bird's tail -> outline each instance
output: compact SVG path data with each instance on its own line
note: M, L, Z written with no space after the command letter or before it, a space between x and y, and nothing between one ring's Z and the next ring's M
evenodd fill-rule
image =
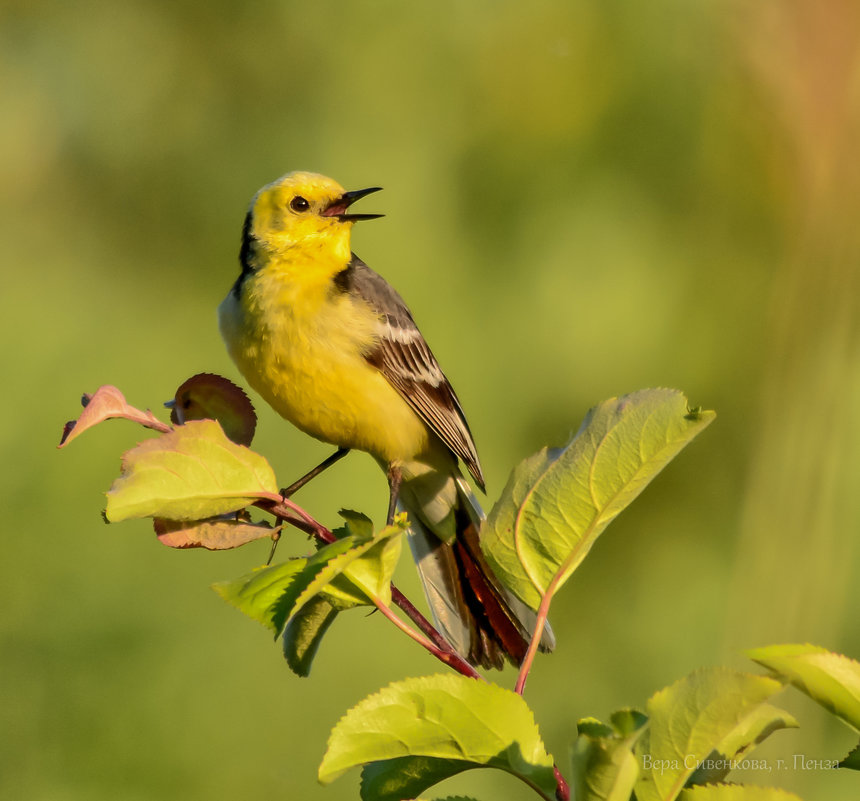
M535 613L504 588L492 572L481 551L479 537L480 528L485 516L472 490L463 477L448 475L435 497L437 505L441 502L448 510L445 527L430 521L440 515L429 514L428 506L417 501L414 493L401 493L401 507L408 511L411 529L409 540L436 627L458 652L472 664L490 668L502 668L506 659L519 666L525 656L535 623ZM547 623L541 641L541 650L550 651L555 645L554 634Z

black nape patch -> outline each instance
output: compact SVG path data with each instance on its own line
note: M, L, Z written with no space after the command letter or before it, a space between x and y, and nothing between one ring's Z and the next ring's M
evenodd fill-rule
M355 267L358 260L356 256L352 253L352 258L345 268L336 274L333 279L334 286L340 291L344 293L348 292L353 289L355 276Z
M252 264L253 252L253 244L254 238L251 232L252 220L252 213L249 209L245 217L243 225L239 255L240 269L240 275L233 287L233 291L237 298L239 297L242 284L246 278L254 272Z

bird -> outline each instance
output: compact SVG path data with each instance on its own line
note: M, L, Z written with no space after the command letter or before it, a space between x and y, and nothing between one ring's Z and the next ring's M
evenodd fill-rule
M399 509L408 512L409 540L436 627L461 656L484 668L500 668L508 661L519 665L526 653L535 615L499 583L480 551L479 534L483 511L458 466L461 461L482 492L485 481L474 440L460 402L399 293L383 278L371 269L350 249L353 224L385 216L351 212L352 204L381 187L347 191L333 179L311 172L290 172L257 191L244 217L239 254L240 273L218 309L219 327L229 354L248 383L275 411L302 431L337 448L330 457L282 492L288 496L352 450L367 451L385 471L389 486L388 524ZM550 629L540 643L545 651L555 644Z

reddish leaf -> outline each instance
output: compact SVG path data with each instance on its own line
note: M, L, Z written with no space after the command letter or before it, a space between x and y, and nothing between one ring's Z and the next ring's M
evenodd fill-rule
M174 399L164 404L171 409L171 420L174 424L181 425L191 420L211 419L218 421L228 438L239 444L250 445L255 431L256 423L256 415L253 406L244 391L235 384L222 376L208 373L200 373L186 380L177 390Z
M246 520L239 520L233 516L226 518L216 518L200 521L177 521L160 518L154 519L154 528L160 542L168 547L177 548L192 548L201 547L210 550L222 550L231 549L262 538L270 538L276 530L266 523L252 523Z
M107 419L120 418L127 419L160 432L169 432L172 427L156 418L149 410L143 411L129 405L120 390L110 385L103 385L92 395L84 394L81 401L85 409L76 421L70 421L65 425L59 448L63 447L84 431Z

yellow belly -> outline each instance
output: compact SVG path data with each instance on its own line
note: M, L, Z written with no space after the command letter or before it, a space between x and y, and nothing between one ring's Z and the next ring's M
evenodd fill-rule
M301 295L264 272L246 280L240 301L231 291L219 308L219 324L230 354L247 381L277 412L306 433L337 446L365 450L385 462L405 462L420 456L430 446L427 427L380 372L366 362L363 355L372 345L377 318L369 308L345 295L332 298L323 286L318 292L303 286Z

